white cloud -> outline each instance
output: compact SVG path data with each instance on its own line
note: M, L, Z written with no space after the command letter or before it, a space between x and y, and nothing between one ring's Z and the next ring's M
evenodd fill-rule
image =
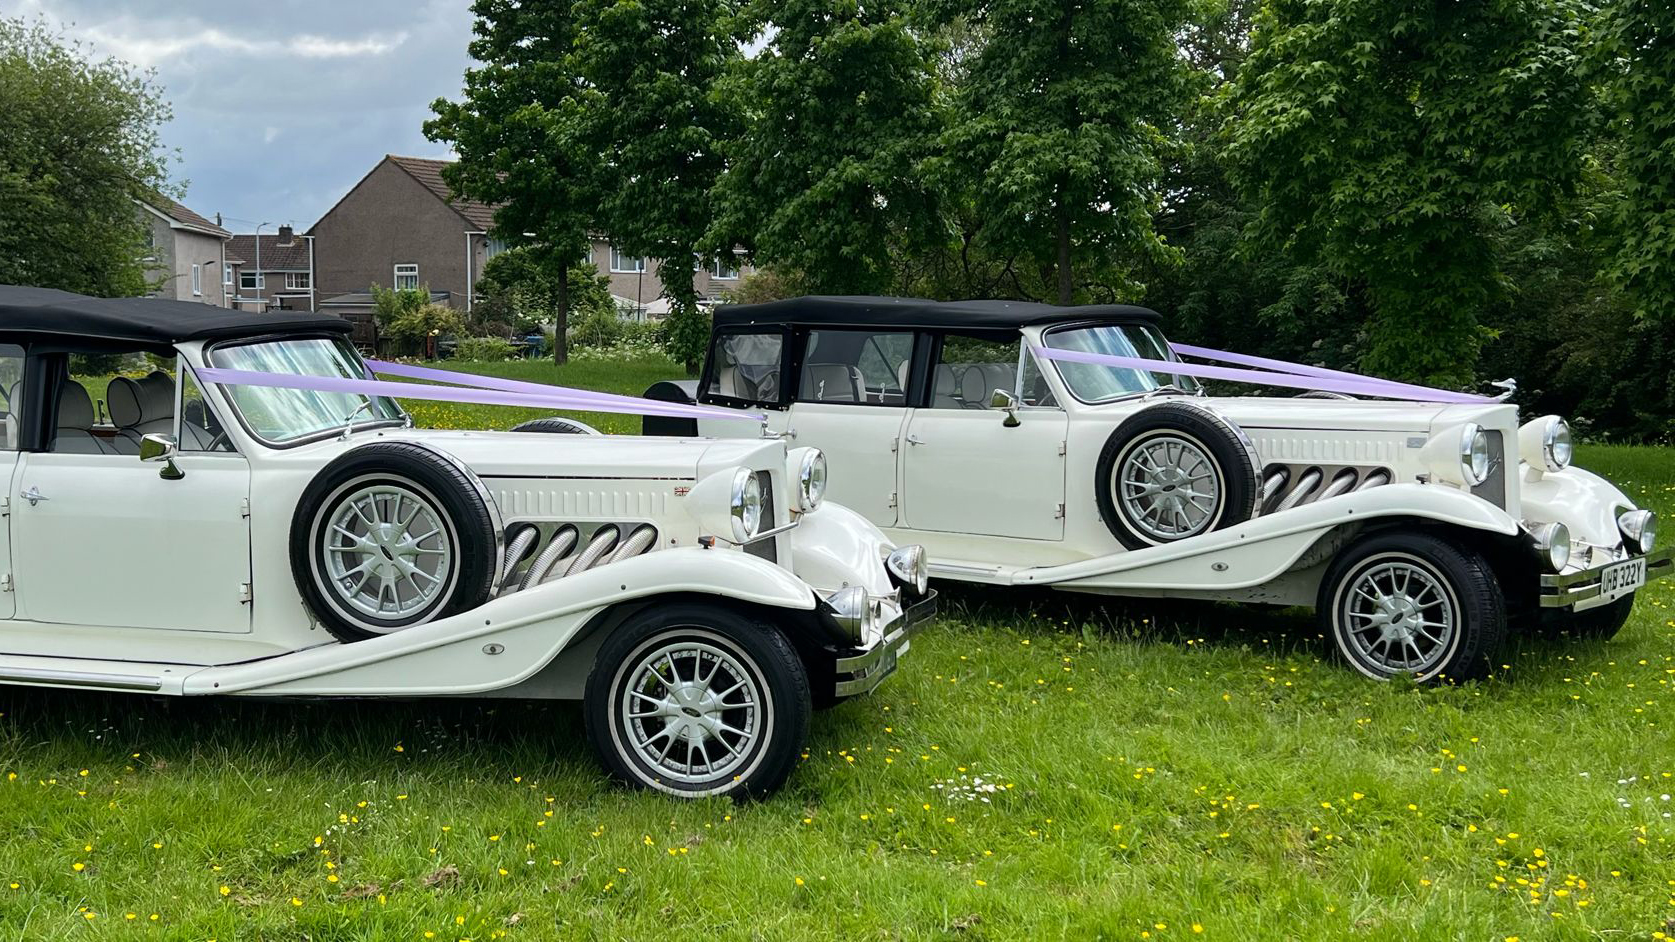
M327 59L382 55L391 52L407 41L408 34L402 31L386 37L369 35L358 38L336 38L305 34L283 39L252 39L231 34L215 27L200 27L188 32L178 32L166 35L144 35L106 26L89 27L84 34L101 50L140 65L155 66L174 58L200 51L214 51L269 58L296 56L312 59Z
M280 132L279 128L272 126L268 126L264 129L263 136L263 143L271 143L277 139Z

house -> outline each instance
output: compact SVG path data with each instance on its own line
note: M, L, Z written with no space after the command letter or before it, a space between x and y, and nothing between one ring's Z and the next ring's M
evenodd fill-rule
M229 265L227 245L232 236L227 230L170 198L159 195L149 200L136 200L142 218L147 224L145 261L162 281L150 296L231 307L233 270Z
M232 236L228 246L229 259L236 275L236 301L240 307L257 312L271 308L312 311L317 309L314 281L314 240L312 236L297 235L291 225L280 225L276 233Z
M427 287L441 302L469 312L475 301L486 263L505 246L492 237L493 207L472 201L452 199L441 173L449 161L387 155L309 230L315 246L314 285L319 299L317 309L352 317L368 310L366 295L371 285L398 288ZM618 253L602 235L590 246L589 259L611 280L611 291L625 310L656 314L663 291L657 264ZM741 273L737 265L720 265L692 273L701 297L712 299L736 283Z

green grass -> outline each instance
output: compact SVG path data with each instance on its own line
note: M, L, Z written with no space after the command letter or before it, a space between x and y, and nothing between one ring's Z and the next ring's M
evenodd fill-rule
M656 381L685 378L681 365L662 357L648 357L626 362L572 362L560 367L544 360L524 360L501 363L447 361L428 365L464 372L484 374L519 380L638 396ZM638 415L592 412L558 412L548 409L530 409L496 406L480 406L418 400L402 400L402 405L412 413L417 424L423 427L503 429L539 416L563 415L578 419L608 434L639 434L641 419Z
M462 701L285 703L157 699L18 689L0 693L0 939L663 939L1340 939L1653 939L1675 910L1675 774L1675 592L1665 582L1645 591L1632 623L1611 643L1524 640L1508 648L1489 681L1445 690L1366 682L1335 665L1306 615L1248 609L950 589L943 617L878 693L816 716L805 761L783 793L759 804L685 803L609 785L586 748L575 705ZM1667 516L1675 511L1675 452L1648 448L1581 448L1579 458Z

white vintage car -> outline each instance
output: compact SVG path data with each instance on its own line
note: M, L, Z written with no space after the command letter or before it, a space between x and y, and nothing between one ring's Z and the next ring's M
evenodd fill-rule
M0 539L0 683L196 696L353 697L473 696L581 699L588 733L608 769L629 783L682 796L767 793L782 783L799 760L812 708L872 690L888 674L934 606L918 547L896 547L862 517L823 499L824 463L817 450L771 441L703 442L527 433L578 428L552 419L523 432L415 430L394 399L296 388L220 384L202 378L224 369L280 374L283 382L368 377L339 317L281 312L251 314L155 299L99 300L39 289L0 287L0 392L6 395L0 469L7 540Z
M1058 355L1179 362L1150 309L1119 305L1064 307L998 301L938 302L885 298L811 297L716 310L711 350L699 384L658 383L647 397L766 412L767 422L647 418L647 433L778 437L822 448L830 464L831 494L897 538L924 545L936 578L1135 596L1167 596L1313 606L1348 664L1370 677L1466 678L1483 669L1507 629L1546 621L1585 635L1608 636L1620 629L1644 580L1670 573L1671 550L1654 551L1656 519L1604 479L1571 465L1569 428L1555 415L1520 423L1515 406L1490 400L1461 404L1303 395L1284 397L1210 396L1188 375L1062 359Z

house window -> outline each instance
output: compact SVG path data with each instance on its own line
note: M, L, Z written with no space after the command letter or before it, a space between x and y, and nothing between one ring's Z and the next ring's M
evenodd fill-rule
M259 272L242 271L240 274L240 287L244 290L257 290L265 288L265 276Z
M496 238L490 238L486 243L484 258L485 263L501 253L507 250L508 246L504 240Z
M230 264L223 264L223 286L231 286L234 282L234 267Z
M311 274L307 272L287 272L285 275L285 285L286 289L295 290L306 290L311 288Z
M395 290L410 290L419 288L419 268L417 264L409 263L405 264L395 264L394 269L394 278L393 282Z
M191 268L191 275L192 295L197 296L202 296L202 264L194 263Z
M709 271L711 277L717 280L738 280L739 274L735 259L717 258L712 264Z
M626 255L613 245L610 250L610 271L620 273L637 273L646 271L645 259Z

